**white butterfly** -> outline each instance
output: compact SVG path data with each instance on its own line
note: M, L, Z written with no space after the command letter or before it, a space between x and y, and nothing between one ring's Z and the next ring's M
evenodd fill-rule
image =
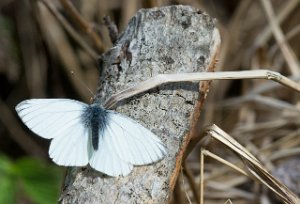
M163 158L166 153L166 149L160 139L149 130L131 119L118 113L101 108L99 104L95 104L89 105L75 100L65 99L32 99L23 101L16 106L17 113L30 130L42 137L48 139L52 139L49 151L49 155L56 164L64 166L86 166L88 163L93 168L110 176L128 175L132 170L134 165L143 165L155 162Z

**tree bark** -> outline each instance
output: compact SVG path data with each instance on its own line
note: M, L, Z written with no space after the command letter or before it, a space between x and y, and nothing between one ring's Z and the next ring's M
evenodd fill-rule
M198 83L182 83L168 84L126 100L119 103L116 111L129 116L151 130L155 134L162 139L167 148L168 154L163 160L154 164L145 166L136 166L128 176L115 178L106 176L90 168L74 168L68 171L60 200L60 203L168 203L171 197L181 165L181 161L188 143L193 136L197 134L197 124L199 120L200 111L209 87L202 84L201 89ZM169 6L164 8L142 9L133 17L125 31L120 35L114 46L102 56L102 71L98 96L103 102L111 95L158 74L167 73L192 72L204 72L212 69L220 43L220 38L213 19L206 14L187 6Z

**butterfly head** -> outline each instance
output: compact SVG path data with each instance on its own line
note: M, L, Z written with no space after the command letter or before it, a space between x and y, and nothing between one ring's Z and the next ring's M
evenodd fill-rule
M102 105L104 101L100 98L102 97L97 97L96 95L93 97L91 97L90 102L92 105L96 105L102 108L104 107Z

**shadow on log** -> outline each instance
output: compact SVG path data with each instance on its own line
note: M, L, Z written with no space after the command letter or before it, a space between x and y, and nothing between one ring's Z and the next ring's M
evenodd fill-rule
M199 83L178 83L165 85L121 102L117 106L116 111L126 115L137 121L161 138L167 148L168 154L162 161L146 166L135 166L133 170L128 176L115 178L104 175L90 168L73 168L68 171L60 201L62 203L168 203L171 197L181 165L182 158L190 140L197 135L197 124L199 120L200 111L209 88L209 82L201 82L199 87ZM220 43L220 38L213 19L200 11L187 6L170 6L162 8L142 9L133 17L125 31L120 35L114 46L102 56L102 70L98 98L105 102L111 95L136 84L158 74L168 73L213 71L213 67Z

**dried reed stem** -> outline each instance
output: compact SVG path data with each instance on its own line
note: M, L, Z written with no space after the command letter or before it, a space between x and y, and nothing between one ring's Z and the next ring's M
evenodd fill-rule
M86 21L77 10L73 4L70 0L60 0L61 3L64 8L68 13L80 27L82 31L89 35L94 42L98 49L101 54L107 48L105 48L103 43L98 34L95 32L93 27L92 24Z
M266 13L269 22L273 33L276 40L289 67L292 74L295 75L299 75L300 73L300 69L297 57L296 56L289 45L286 41L283 33L280 27L279 26L274 14L274 12L270 0L261 0L261 3Z
M140 83L135 86L126 89L118 93L111 96L105 104L104 107L109 108L113 107L120 101L161 85L164 84L178 82L192 82L197 81L220 80L248 79L265 79L272 80L279 83L300 93L300 85L277 72L272 71L268 70L251 70L249 71L231 71L223 72L189 73L165 74L161 74Z
M87 44L77 32L69 23L57 10L54 5L47 0L40 0L52 14L61 24L62 26L73 39L94 59L96 60L98 58L98 54Z

